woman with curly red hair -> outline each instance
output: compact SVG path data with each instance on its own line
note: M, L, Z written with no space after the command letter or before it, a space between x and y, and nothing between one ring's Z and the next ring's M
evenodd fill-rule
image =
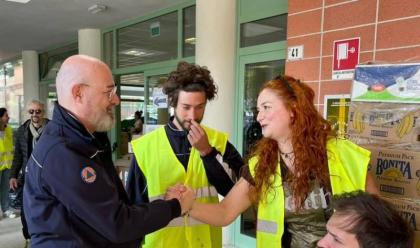
M258 205L257 230L257 247L316 247L316 242L324 236L326 232L325 225L332 211L330 202L332 195L358 190L365 190L378 193L372 177L367 175L367 168L370 157L370 152L346 140L335 137L331 130L329 123L320 115L313 103L315 93L309 86L289 76L280 76L266 83L259 94L257 105L258 111L257 121L261 124L263 137L256 146L255 150L243 171L241 178L220 204L205 204L196 202L190 212L192 217L209 224L219 226L227 225L254 203ZM168 191L173 192L177 188L173 188Z

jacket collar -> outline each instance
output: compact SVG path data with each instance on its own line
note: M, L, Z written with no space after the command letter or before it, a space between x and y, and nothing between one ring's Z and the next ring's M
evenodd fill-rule
M71 130L70 138L68 141L70 145L74 145L78 149L85 151L89 157L93 158L99 153L104 151L106 145L106 141L102 139L97 140L96 136L103 136L103 134L98 133L90 134L87 130L83 125L77 118L77 117L68 110L63 107L56 101L54 109L53 114L52 122L54 122Z

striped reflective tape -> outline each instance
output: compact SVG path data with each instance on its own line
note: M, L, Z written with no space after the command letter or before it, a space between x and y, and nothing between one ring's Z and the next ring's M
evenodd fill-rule
M218 195L216 188L214 186L210 186L208 187L202 187L195 190L196 198L209 197L217 197Z
M0 162L0 166L7 165L11 165L12 164L12 160L8 160Z
M211 187L202 187L195 190L196 200L197 198L212 197L218 197L218 194L216 188L213 186L209 186ZM153 197L149 197L149 201L152 201L160 199L164 199L165 194L164 194Z
M15 153L12 151L8 151L10 152L0 152L0 156L11 156Z
M167 227L173 227L188 226L205 225L207 224L193 218L190 216L186 216L184 217L179 217L175 218L171 221L168 223Z
M264 220L258 219L257 224L257 231L262 232L276 234L277 232L278 226L276 222Z

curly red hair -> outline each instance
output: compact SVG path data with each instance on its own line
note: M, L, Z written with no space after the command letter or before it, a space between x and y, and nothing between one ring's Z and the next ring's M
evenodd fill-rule
M315 180L323 186L329 185L329 176L327 154L326 147L327 139L332 136L330 124L322 117L313 104L315 94L313 90L305 84L289 76L281 76L266 83L261 90L268 89L272 91L281 99L285 106L293 115L290 126L292 135L292 143L295 157L294 162L294 171L289 173L286 179L289 184L294 201L298 210L302 208L305 200L311 190L311 181ZM256 156L258 160L255 170L255 186L251 191L251 199L256 202L265 199L268 190L273 189L273 176L276 172L278 161L278 154L279 150L277 141L267 138L262 138L257 144L252 156Z

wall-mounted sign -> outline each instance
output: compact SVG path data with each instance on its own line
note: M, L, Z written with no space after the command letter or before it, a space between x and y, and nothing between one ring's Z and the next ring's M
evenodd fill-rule
M153 105L158 108L166 108L168 107L167 100L167 95L164 94L162 90L162 88L154 88L152 93Z
M154 22L150 24L150 31L151 37L156 37L160 35L160 22Z
M299 46L288 47L288 55L287 59L290 60L296 60L303 59L304 53L304 47L303 45L299 45Z
M332 130L335 131L338 137L345 137L347 130L348 113L349 109L350 99L350 95L325 95L324 100L324 118L330 122Z
M338 80L347 79L353 79L354 69L359 62L360 38L354 38L350 39L334 41L333 52L333 62L332 79Z

